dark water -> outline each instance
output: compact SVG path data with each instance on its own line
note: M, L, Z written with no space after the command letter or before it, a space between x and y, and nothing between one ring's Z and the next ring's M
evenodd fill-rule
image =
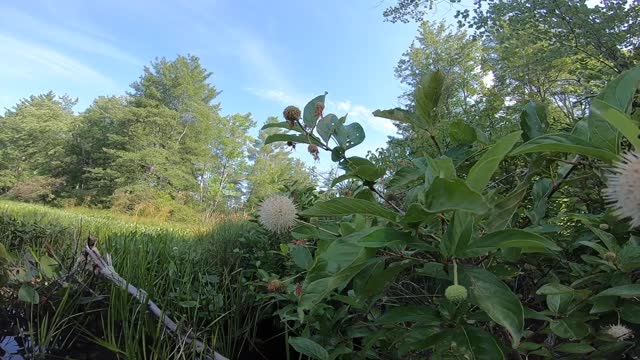
M70 349L58 350L52 350L46 351L46 355L39 355L37 359L47 359L51 360L56 359L94 360L106 360L117 359L117 357L111 352L92 343L85 343L79 342ZM16 336L5 336L0 339L0 359L5 360L29 360L34 358L32 352L40 353L44 353L37 348L27 352L32 346L28 338Z

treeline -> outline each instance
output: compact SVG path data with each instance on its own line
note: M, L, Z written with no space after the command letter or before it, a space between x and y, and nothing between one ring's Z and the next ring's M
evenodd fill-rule
M287 150L276 145L265 145L262 138L255 139L247 133L256 124L249 114L220 115L220 105L214 101L220 92L208 82L211 75L195 56L179 56L174 60L156 59L131 86L131 91L122 96L106 96L97 98L89 108L77 115L72 111L77 101L66 95L60 96L51 92L23 99L0 118L0 195L18 200L72 206L90 206L115 209L128 213L179 220L205 212L219 211L254 204L263 197L289 183L305 186L313 184L311 175L302 162L290 157Z
M559 132L576 128L574 135L581 131L589 139L600 142L598 125L589 120L590 103L608 81L640 64L640 2L631 0L602 1L598 4L584 0L475 0L473 6L461 6L458 0L451 0L435 3L431 0L398 0L384 12L386 20L393 22L416 22L418 29L415 40L404 54L395 69L397 77L407 90L400 98L404 109L414 109L414 92L423 76L437 70L443 74L444 88L436 114L441 122L431 133L414 131L404 124L398 124L402 136L390 141L387 148L377 151L373 157L376 163L394 170L408 164L406 159L416 154L440 155L440 149L448 149L447 155L462 162L473 156L477 150L472 144L487 144L512 131L519 129L522 111L537 112L536 107L526 105L533 102L546 108L548 115L540 119L545 128L537 131ZM457 26L431 20L434 6L448 8L457 17ZM640 111L634 110L632 117L640 123ZM640 109L640 96L636 96L635 109Z

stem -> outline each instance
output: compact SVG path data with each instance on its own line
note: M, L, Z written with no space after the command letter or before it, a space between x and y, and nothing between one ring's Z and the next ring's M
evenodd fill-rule
M459 285L458 280L457 262L456 261L454 257L453 261L453 265L454 279L454 285Z
M340 236L340 234L324 229L318 226L305 221L303 220L297 219L295 220L303 224L311 226L330 234L334 236Z
M399 208L394 204L383 196L384 195L380 193L379 190L375 189L375 187L371 186L370 189L371 190L377 195L386 203L389 205L395 210L402 215L406 214L404 212L404 211Z
M579 160L581 155L577 155L572 162L575 164L571 166L571 167L562 178L562 179L557 182L552 188L547 195L546 198L549 199L559 190L565 180L570 176L580 163Z
M444 155L443 154L441 148L434 135L430 132L428 132L430 138L434 144L440 156Z

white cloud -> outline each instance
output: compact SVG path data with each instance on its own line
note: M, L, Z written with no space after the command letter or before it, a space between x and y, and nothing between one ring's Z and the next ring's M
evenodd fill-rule
M347 113L349 118L355 118L363 122L363 126L366 128L373 127L373 130L388 135L392 135L396 133L397 129L390 120L373 116L372 110L365 106L352 104L350 100L347 100L334 103L328 100L327 105L331 108L336 108L338 112Z
M282 90L272 89L267 89L247 88L246 90L262 98L277 102L281 104L286 106L290 105L303 106L309 100L301 96L289 94Z
M263 82L265 87L279 89L288 88L292 88L291 84L272 55L273 49L267 49L265 45L267 42L260 38L259 36L237 28L229 27L225 27L224 31L231 42L230 50L235 52L238 61L245 62L248 68L254 76L257 76L260 81Z
M117 85L114 81L99 72L75 59L50 48L6 34L0 33L0 75L4 78L22 78L37 79L43 77L57 77L74 82L90 83L95 86L110 89L116 89Z
M83 52L94 54L122 62L137 65L143 64L143 61L119 48L101 40L95 37L91 37L77 31L70 31L41 21L27 14L11 9L3 9L0 13L0 24L8 31L22 30L47 39L46 40L48 44L57 43L65 46L69 48L79 50Z

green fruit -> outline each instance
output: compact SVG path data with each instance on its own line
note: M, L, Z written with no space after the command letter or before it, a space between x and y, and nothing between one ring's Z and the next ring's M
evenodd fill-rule
M599 228L602 230L607 230L609 229L609 225L607 224L603 224L605 223L601 224L600 223Z
M608 252L603 255L604 259L610 262L614 262L617 257L617 255L613 252Z
M467 290L464 286L458 285L450 285L445 291L445 297L449 300L453 302L459 302L464 301L467 297L468 295Z

